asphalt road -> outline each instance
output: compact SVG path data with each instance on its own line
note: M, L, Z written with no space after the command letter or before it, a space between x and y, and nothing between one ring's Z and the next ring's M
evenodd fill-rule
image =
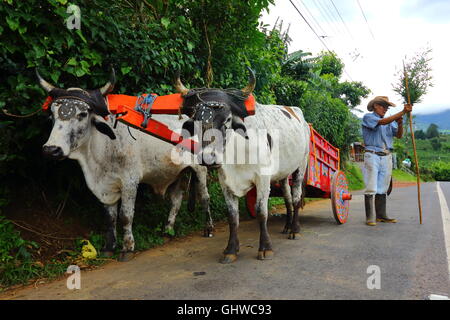
M440 203L437 191L437 183L422 184L423 225L419 224L415 187L399 188L394 190L388 201L388 213L400 221L396 224L379 224L375 227L365 226L363 194L353 196L348 223L338 226L332 216L329 200L318 201L307 205L301 216L301 236L299 240L288 240L286 236L280 233L283 227L282 217L271 217L269 225L275 252L274 260L260 262L256 258L259 235L257 224L254 220L241 221L240 232L241 249L238 260L234 264L224 265L218 262L228 237L228 228L226 224L219 225L213 238L204 238L197 234L181 239L171 241L163 246L138 254L134 260L126 263L112 262L94 271L81 271L81 290L68 290L65 278L52 283L9 292L0 297L3 299L219 299L425 299L431 294L450 295L449 273ZM450 204L450 181L440 185L447 203ZM368 289L368 278L370 283L380 288ZM379 282L375 281L376 270L380 271Z

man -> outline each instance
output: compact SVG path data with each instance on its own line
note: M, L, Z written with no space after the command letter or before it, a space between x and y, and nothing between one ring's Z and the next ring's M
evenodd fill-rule
M367 108L370 113L364 115L362 123L362 130L365 147L364 162L364 178L366 186L365 197L366 224L372 226L376 226L373 207L375 196L375 202L376 222L396 223L398 220L389 218L386 213L386 195L392 175L392 163L393 137L401 138L403 134L403 115L412 111L412 105L405 104L403 110L387 118L384 117L387 111L390 106L396 106L385 96L377 96L368 103Z

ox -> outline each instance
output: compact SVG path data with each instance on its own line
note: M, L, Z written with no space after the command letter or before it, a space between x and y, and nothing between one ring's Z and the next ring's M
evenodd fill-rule
M174 164L171 160L172 145L119 123L116 129L112 130L113 118L103 119L109 114L104 96L112 91L115 80L114 72L112 72L111 79L104 87L94 90L84 90L79 88L59 89L48 83L37 73L40 84L54 100L50 106L54 124L49 138L42 148L45 156L60 160L68 158L77 160L81 167L88 187L104 206L106 210L108 223L105 247L101 250L104 255L111 256L116 246L116 223L118 215L118 203L121 199L120 214L124 231L122 250L119 257L119 261L127 261L133 256L134 242L132 227L136 194L139 183L149 184L155 193L162 195L169 194L172 204L165 231L170 231L173 227L175 219L182 202L183 194L191 171L191 195L200 195L202 208L207 218L206 235L210 236L213 226L209 208L209 196L206 183L207 168L197 165ZM173 130L181 130L181 123L177 116L161 115L153 115L154 119L166 124Z
M189 115L191 119L183 123L184 135L197 135L202 143L202 150L199 154L199 162L206 166L218 169L219 180L224 194L229 213L229 240L221 261L223 263L230 263L236 260L239 249L238 231L239 219L238 198L244 196L253 186L257 188L256 212L260 228L260 240L257 258L261 260L273 259L273 250L271 240L267 229L268 203L271 182L281 181L289 213L284 232L289 231L289 239L297 239L300 231L298 212L302 202L302 185L308 157L310 132L301 110L295 107L256 104L254 115L248 115L244 102L255 88L256 80L254 73L250 69L250 82L243 90L231 89L226 90L202 88L189 90L182 83L178 77L175 84L176 90L183 95L183 112ZM289 185L288 178L292 174L292 191ZM239 161L238 158L244 156L246 161ZM251 158L255 159L257 153L257 161L250 161ZM290 209L293 204L293 217Z

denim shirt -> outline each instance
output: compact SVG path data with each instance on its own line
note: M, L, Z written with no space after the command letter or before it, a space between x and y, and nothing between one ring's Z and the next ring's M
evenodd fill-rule
M389 151L393 151L393 139L396 135L398 130L398 125L396 121L391 122L390 124L384 125L379 125L377 122L383 118L374 112L364 115L362 122L362 132L365 146L367 150L371 150L376 152L383 151L385 146Z

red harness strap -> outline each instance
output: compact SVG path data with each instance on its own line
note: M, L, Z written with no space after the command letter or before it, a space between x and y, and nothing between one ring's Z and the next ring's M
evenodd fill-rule
M48 96L42 106L42 110L44 111L48 111L49 108L53 100L54 99L50 96Z

